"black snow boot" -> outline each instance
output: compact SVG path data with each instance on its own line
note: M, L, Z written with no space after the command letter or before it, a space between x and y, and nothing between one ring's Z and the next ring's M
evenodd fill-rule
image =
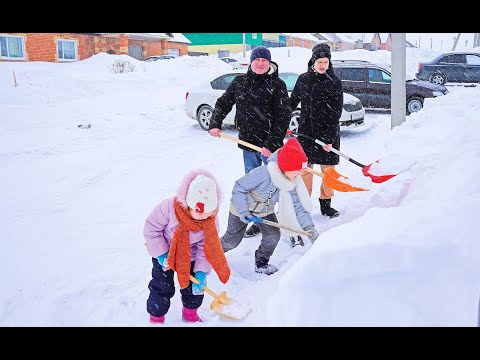
M259 273L263 273L269 275L270 275L278 271L278 269L274 265L268 264L269 259L267 258L261 257L256 254L258 254L258 250L256 250L255 253L255 272Z
M298 245L304 246L304 244L303 239L299 236L291 236L290 239L292 248Z
M331 199L319 199L321 211L321 214L329 217L332 218L339 216L340 214L337 210L331 207Z
M246 238L254 237L255 236L260 233L260 229L258 225L254 223L246 230L243 237Z

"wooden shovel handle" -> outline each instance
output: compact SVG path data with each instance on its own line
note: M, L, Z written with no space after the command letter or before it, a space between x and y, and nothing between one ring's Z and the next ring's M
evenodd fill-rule
M232 136L225 134L222 132L219 133L220 136L230 140L238 143L245 146L257 151L260 152L262 148L244 141Z
M304 170L311 173L321 177L323 178L324 177L323 173L317 171L311 168L307 167L301 170Z
M216 298L220 295L218 295L206 286L204 286L204 291L208 293L210 295L215 298ZM199 282L196 278L191 275L190 274L190 279L193 283L198 284Z
M259 152L261 152L261 148L257 146L244 141L232 136L225 134L222 132L219 133L220 136L243 145ZM303 170L305 170L309 172L318 176L323 177L323 174L308 167Z
M290 227L290 226L285 225L277 223L272 221L266 220L264 218L263 222L268 225L276 227L281 228L298 233L306 236L309 237L311 236L311 233L306 231Z

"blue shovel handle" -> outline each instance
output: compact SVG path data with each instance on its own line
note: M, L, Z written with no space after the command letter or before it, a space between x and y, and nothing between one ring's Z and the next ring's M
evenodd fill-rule
M260 218L254 215L250 216L252 217L246 217L247 220L252 221L258 223L263 223L264 221L264 219L262 218Z

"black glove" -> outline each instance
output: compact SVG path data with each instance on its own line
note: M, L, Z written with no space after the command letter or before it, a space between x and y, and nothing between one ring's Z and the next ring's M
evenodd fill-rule
M313 225L307 225L304 230L310 233L310 234L308 237L312 243L313 244L317 238L318 238L319 234Z

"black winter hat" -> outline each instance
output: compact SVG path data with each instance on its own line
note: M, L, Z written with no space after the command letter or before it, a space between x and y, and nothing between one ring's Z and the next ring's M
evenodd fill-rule
M312 65L317 59L325 57L329 59L330 62L331 58L331 52L330 47L327 43L322 43L317 45L312 49L312 54L311 61Z
M271 54L267 47L261 46L260 46L255 48L254 48L251 53L250 62L252 62L256 59L258 58L262 58L267 59L270 63L271 61Z

